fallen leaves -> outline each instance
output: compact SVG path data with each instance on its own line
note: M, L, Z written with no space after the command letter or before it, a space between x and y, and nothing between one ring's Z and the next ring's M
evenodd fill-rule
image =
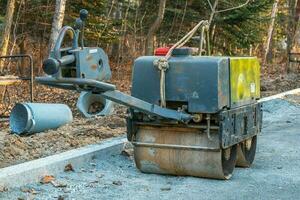
M60 180L56 180L54 176L50 175L48 175L44 176L41 180L40 183L44 184L48 184L50 183L55 187L67 187L67 184L64 182Z
M56 179L55 178L55 177L51 175L47 175L43 177L40 181L40 183L45 184L47 184Z

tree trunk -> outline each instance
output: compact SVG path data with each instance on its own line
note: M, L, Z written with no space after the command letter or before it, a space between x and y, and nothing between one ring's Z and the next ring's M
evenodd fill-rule
M296 8L300 6L298 0L288 0L289 11L289 15L287 31L287 59L288 57L289 58L289 54L291 53L295 37L296 28L297 26L297 22L299 21L299 17L297 13L296 15ZM289 73L293 71L292 65L290 64L289 60L288 58L287 62L287 73Z
M275 0L275 4L274 2L271 15L271 23L269 27L267 40L265 48L264 63L266 63L270 61L271 59L269 55L270 55L270 48L272 41L273 34L274 30L275 20L278 9L278 6L279 0Z
M151 55L153 54L154 42L154 38L155 34L159 28L163 20L165 11L166 4L166 0L160 0L158 13L157 17L155 21L150 28L147 35L145 47L146 52L146 55Z
M56 0L55 13L53 19L52 25L51 34L49 42L49 49L53 49L54 46L59 33L59 31L61 28L63 23L64 17L65 12L66 0Z
M122 10L123 5L122 2L117 2L116 8L114 12L113 13L113 19L117 20L121 20L123 15ZM112 46L111 54L114 59L118 59L119 57L119 55L120 51L119 53L120 45L121 41L119 39L118 41L113 43ZM122 31L123 27L122 25L121 29ZM123 21L122 24L123 25Z
M3 56L7 54L10 37L12 22L13 24L13 19L15 7L15 0L8 0L7 5L5 19L4 31L3 31L1 43L0 52L0 56ZM4 64L3 60L0 60L0 71L2 72L4 66L2 65Z

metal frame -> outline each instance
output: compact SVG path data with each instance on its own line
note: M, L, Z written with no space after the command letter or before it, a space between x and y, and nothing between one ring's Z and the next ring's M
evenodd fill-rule
M30 101L33 102L34 100L34 81L33 61L33 59L31 55L27 54L16 54L18 55L14 55L0 56L0 60L9 60L7 59L16 60L27 59L29 60L30 74L28 77L21 77L21 76L17 78L9 78L6 80L17 80L26 81L30 81L29 87L30 91Z

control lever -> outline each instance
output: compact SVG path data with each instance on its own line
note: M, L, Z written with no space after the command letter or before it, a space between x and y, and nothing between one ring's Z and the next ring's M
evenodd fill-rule
M83 50L84 46L84 31L85 23L87 19L88 15L88 11L84 9L83 9L81 10L80 11L80 17L76 19L75 26L75 30L80 30L81 32L81 47Z

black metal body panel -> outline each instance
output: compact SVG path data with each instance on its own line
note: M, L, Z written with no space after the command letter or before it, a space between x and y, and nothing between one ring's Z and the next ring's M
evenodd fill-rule
M177 57L172 57L169 61L169 68L166 74L166 102L181 102L188 105L188 113L215 113L230 105L229 88L229 57L208 57L186 56L179 56ZM159 105L160 97L160 71L154 66L153 62L158 59L158 57L152 56L146 56L136 59L133 70L132 91L132 96L153 104Z

